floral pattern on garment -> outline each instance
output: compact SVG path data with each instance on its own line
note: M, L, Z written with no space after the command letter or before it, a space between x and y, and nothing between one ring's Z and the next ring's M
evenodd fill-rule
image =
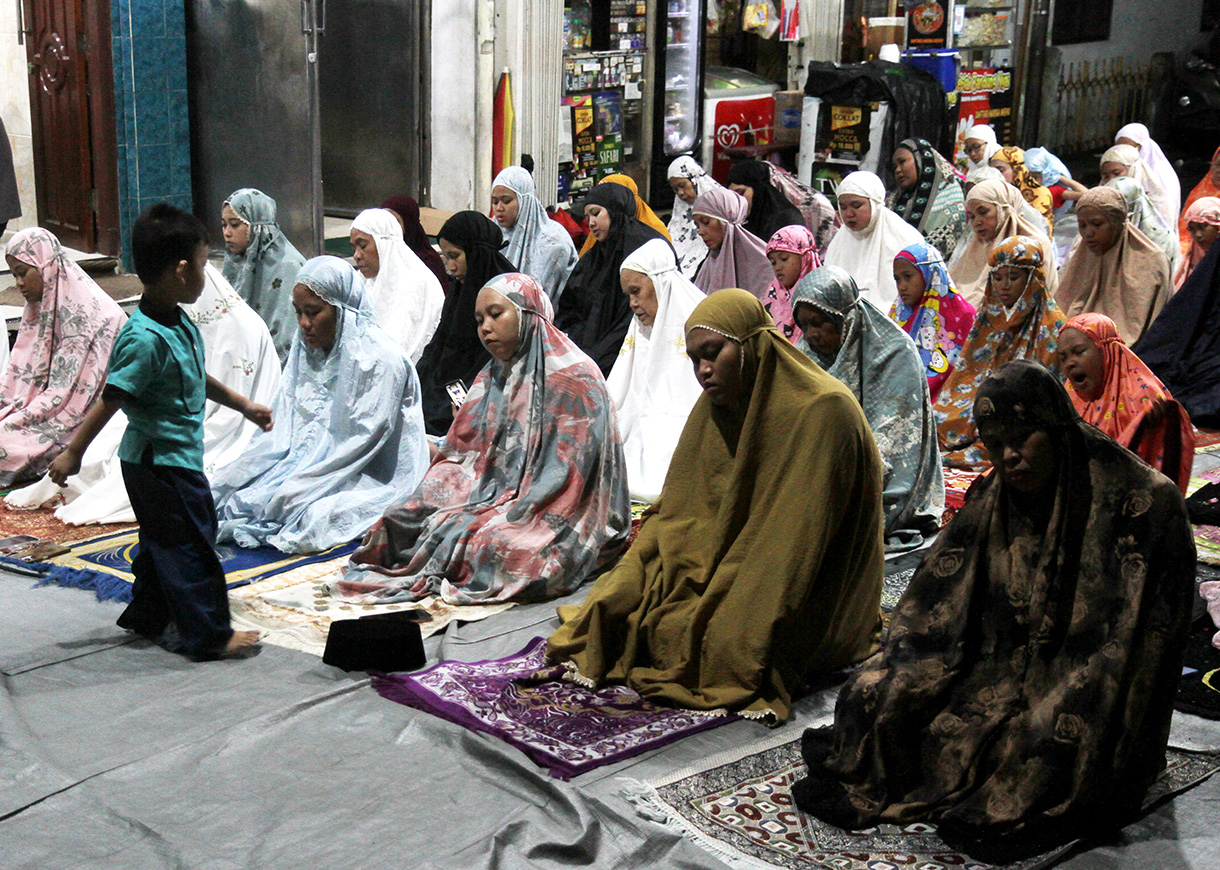
M1074 328L1087 336L1102 353L1103 385L1098 399L1090 401L1080 396L1069 379L1065 385L1077 411L1083 419L1119 442L1177 483L1184 493L1189 482L1194 456L1194 435L1189 416L1156 376L1122 340L1113 321L1103 314L1087 313L1070 318L1063 328ZM1152 410L1165 403L1169 406L1154 427L1146 425Z
M838 352L833 357L816 351L801 334L796 346L851 390L861 406L877 444L883 467L883 503L887 537L902 531L922 533L936 529L943 512L945 489L934 420L923 366L909 337L860 293L851 275L839 267L823 266L798 281L792 296L793 305L809 304L839 322L842 339ZM918 543L918 536L907 534L908 543Z
M774 251L782 251L801 255L801 268L798 280L822 265L813 234L805 226L791 226L779 229L772 235L765 249L768 255ZM773 278L762 299L764 307L784 336L793 342L798 331L793 314L791 300L792 289L784 287L778 278Z
M1011 309L1006 309L996 293L989 273L982 303L960 354L958 365L943 386L934 408L941 448L950 462L984 465L987 461L973 418L973 409L978 389L990 373L1009 361L1024 359L1040 361L1057 374L1058 336L1066 319L1047 289L1040 242L1032 238L1018 235L1006 239L992 251L989 261L991 272L1002 266L1013 266L1027 270L1030 276L1024 291Z
M1016 146L1007 146L1000 149L991 159L1002 160L1010 165L1013 176L1013 183L1021 193L1024 199L1046 219L1049 228L1053 231L1054 204L1050 191L1033 177L1025 163L1025 152Z
M6 254L37 270L43 282L42 300L26 304L8 366L0 380L0 487L39 477L67 445L104 386L112 346L126 318L116 303L75 263L70 260L53 234L39 227L18 232L9 242Z
M452 604L540 600L571 592L617 557L626 544L630 521L627 475L612 403L597 365L551 322L552 310L548 297L534 278L518 273L497 276L488 286L505 296L519 311L521 343L511 361L491 360L473 384L440 449L415 493L373 525L336 588L340 594L382 602L412 600L435 595Z
M676 197L668 227L682 274L689 279L693 278L708 252L707 246L699 235L693 216L693 206ZM721 186L690 156L682 156L673 161L668 168L668 178L684 178L690 180L694 186L696 198L706 192Z
M292 293L296 276L306 260L287 238L277 223L277 210L275 200L259 190L246 188L233 192L226 202L249 227L249 243L244 253L237 255L226 252L222 269L223 275L236 291L262 318L269 328L281 362L285 362L298 329L292 302Z
M1194 592L1195 553L1182 496L1169 481L1078 418L1056 377L1032 361L1008 364L979 389L978 414L1015 430L1044 432L1057 460L1054 474L1033 510L1021 505L998 473L983 478L924 559L895 610L885 648L853 673L838 695L833 728L806 731L802 748L810 776L793 787L797 805L819 818L850 829L925 821L989 847L1009 843L1035 853L1112 825L1140 808L1145 791L1162 770Z
M806 226L813 234L820 257L824 256L839 227L838 213L827 197L817 190L804 184L786 170L768 161L767 165L771 182L801 214Z
M976 310L958 292L938 249L927 243L916 243L905 248L897 255L916 266L923 276L925 285L924 295L914 307L907 306L899 296L890 312L890 316L914 341L925 367L931 399L935 401L944 382L957 364L962 346L975 320Z

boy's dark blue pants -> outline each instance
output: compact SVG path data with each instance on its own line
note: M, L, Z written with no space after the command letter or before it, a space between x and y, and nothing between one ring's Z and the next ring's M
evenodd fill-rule
M120 462L124 480L139 527L139 545L133 564L134 581L132 601L119 618L118 625L157 640L173 622L185 653L202 657L219 651L232 636L224 572L214 549L217 527L215 508L208 480L201 472L181 467L152 465L147 461L143 463Z

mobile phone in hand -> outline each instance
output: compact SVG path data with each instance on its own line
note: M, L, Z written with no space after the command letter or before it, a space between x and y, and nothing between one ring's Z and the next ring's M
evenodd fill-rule
M454 405L460 408L466 399L468 391L462 380L458 379L445 384L445 388Z

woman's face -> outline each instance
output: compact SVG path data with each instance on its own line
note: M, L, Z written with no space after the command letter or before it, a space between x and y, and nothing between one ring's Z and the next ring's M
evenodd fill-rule
M697 196L696 190L692 180L684 177L672 177L668 179L669 185L677 198L689 205L692 205Z
M625 269L620 272L620 282L623 292L627 297L629 306L643 327L650 327L654 324L658 309L658 302L653 282L648 275L634 270Z
M840 326L812 305L798 303L794 312L794 318L809 345L822 356L836 357L842 345L842 332Z
M801 276L802 262L802 254L788 251L776 250L767 254L776 278L784 288L791 290Z
M38 268L7 254L5 258L9 269L15 279L16 287L27 305L41 302L44 292L44 282Z
M519 212L519 200L515 192L509 188L501 185L493 186L491 197L492 214L500 227L509 228L515 225Z
M899 295L905 305L913 308L922 300L926 287L926 282L920 269L904 257L897 257L893 262L893 273Z
M966 205L966 216L977 239L984 244L994 241L998 232L999 220L999 210L994 204L978 201L968 201Z
M849 229L857 232L866 229L872 217L871 202L868 198L847 194L838 198L838 205L843 224Z
M589 222L590 232L599 242L604 242L608 236L611 228L611 215L604 207L597 205L588 205L584 211Z
M1220 233L1220 226L1204 222L1190 221L1187 225L1188 231L1194 241L1204 252L1208 251Z
M893 169L896 180L903 190L909 190L914 187L918 179L918 169L913 153L905 148L897 148L893 157Z
M379 272L379 258L375 240L369 234L353 228L350 232L349 239L350 243L353 248L353 258L359 272L367 279L374 279Z
M448 275L452 278L459 281L464 280L467 272L467 263L465 250L442 238L437 238L444 266Z
M1029 278L1029 270L1014 266L1005 265L997 267L991 271L991 284L1004 308L1012 308L1023 294L1028 284Z
M1014 172L1011 164L997 157L990 160L990 166L999 170L1008 184L1014 184Z
M1105 184L1114 178L1126 176L1128 173L1128 167L1121 163L1112 161L1101 164L1101 184Z
M1042 492L1052 483L1056 467L1056 460L1051 439L1045 431L991 421L987 421L980 428L980 434L991 461L1004 483L1023 493L1032 494Z
M476 300L475 318L479 337L485 348L494 358L503 361L511 359L517 351L520 339L520 316L515 305L503 295L490 287L484 287L480 291Z
M746 200L747 206L747 216L752 210L752 202L754 194L754 189L750 186L730 183L729 188L740 195Z
M974 138L969 138L964 140L963 145L963 149L968 158L976 164L981 161L985 152L986 142L985 140Z
M1104 369L1102 352L1085 333L1074 328L1065 328L1060 333L1057 352L1060 370L1071 384L1076 394L1086 401L1094 401L1100 398L1104 385Z
M1142 152L1142 146L1133 139L1125 137L1118 137L1115 142L1116 145L1128 145L1133 147L1138 151Z
M1108 252L1118 241L1121 229L1121 225L1115 223L1100 209L1090 206L1086 206L1078 209L1078 229L1082 242L1092 253L1101 256Z
M697 327L690 330L686 337L687 353L692 362L694 373L700 385L713 404L723 407L733 407L738 403L742 392L742 355L740 346L727 337L708 329Z
M717 252L723 243L725 231L723 221L705 215L697 214L693 216L698 234L710 251Z
M227 251L236 256L242 256L249 246L250 238L250 225L243 220L230 205L225 204L222 209L222 235Z
M337 312L335 307L324 300L305 284L296 284L293 289L293 305L303 339L312 347L321 349L329 353L335 341L337 329Z

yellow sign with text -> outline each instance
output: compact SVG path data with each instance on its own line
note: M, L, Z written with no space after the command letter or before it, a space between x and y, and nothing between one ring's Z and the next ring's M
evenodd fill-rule
M849 107L833 106L831 110L831 132L856 125L862 121L863 111L860 107Z

